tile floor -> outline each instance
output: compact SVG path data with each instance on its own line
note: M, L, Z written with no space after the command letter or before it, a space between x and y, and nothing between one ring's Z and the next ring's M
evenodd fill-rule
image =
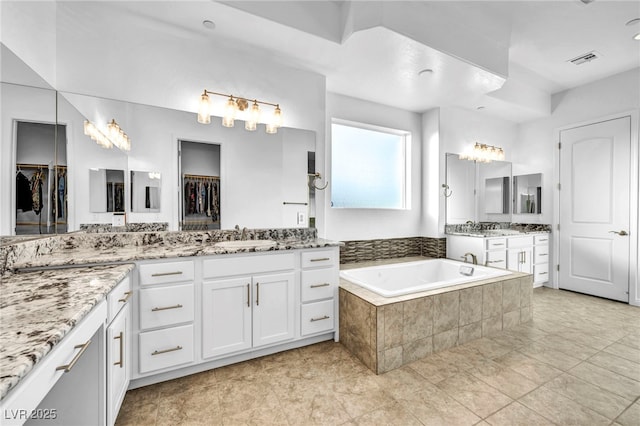
M134 390L128 391L116 425L219 425L258 424L306 425L313 424L340 425L474 425L640 425L640 308L574 293L541 288L534 291L534 320L489 338L483 338L424 358L378 377L366 368L338 343L326 342Z

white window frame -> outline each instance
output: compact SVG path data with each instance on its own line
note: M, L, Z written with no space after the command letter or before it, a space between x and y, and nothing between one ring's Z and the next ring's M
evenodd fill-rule
M402 137L404 164L404 176L401 180L402 184L402 188L400 188L402 198L400 207L335 207L331 204L331 208L339 210L351 209L362 210L411 210L411 154L412 136L410 131L391 128L370 124L336 118L332 118L330 130L331 143L333 144L333 124L390 134ZM331 163L333 166L333 148L331 151Z

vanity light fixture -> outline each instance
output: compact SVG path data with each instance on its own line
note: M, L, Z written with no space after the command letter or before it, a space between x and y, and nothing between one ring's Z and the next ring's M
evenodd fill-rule
M123 131L113 118L108 125L108 135L113 144L123 151L131 151L131 143L130 139L127 134Z
M472 150L463 152L464 153L459 154L459 158L468 160L488 163L492 161L503 161L505 158L504 150L502 148L490 145L485 144L481 144L476 142Z
M245 129L249 131L255 131L261 115L260 104L265 105L269 105L275 107L273 115L270 121L266 123L266 132L270 134L277 133L277 129L282 126L282 112L278 104L262 101L256 99L250 100L249 99L211 91L205 89L200 97L199 106L197 116L197 121L202 124L209 124L211 121L211 101L209 95L216 95L228 98L224 110L224 114L222 118L222 125L225 127L234 127L236 117L239 111L242 112L247 111L245 114ZM251 107L248 106L251 101Z
M107 127L107 135L100 131L93 123L88 120L85 120L84 125L84 134L88 136L103 148L112 148L114 145L124 151L130 151L131 147L131 143L130 139L114 120L113 118Z

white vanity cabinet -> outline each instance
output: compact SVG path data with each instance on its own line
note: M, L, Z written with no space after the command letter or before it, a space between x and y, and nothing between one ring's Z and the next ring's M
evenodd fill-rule
M107 425L115 425L116 418L129 384L131 359L131 306L132 286L130 278L126 277L108 296L107 300L108 306L108 315L106 335L107 363Z
M525 236L511 237L507 238L507 269L518 272L533 274L533 262L532 258L533 250L533 236L529 235L530 236Z
M226 257L204 260L203 264L202 305L202 357L206 359L230 354L236 352L291 340L295 337L295 302L294 297L296 288L295 259L294 253L252 256Z
M302 253L301 260L301 329L301 335L306 336L334 329L337 323L336 316L336 306L338 286L339 266L339 260L335 250L319 250Z
M549 281L549 234L534 235L533 258L533 264L534 284L540 284Z
M146 374L176 367L191 363L195 360L194 311L194 280L195 268L193 259L185 261L166 261L145 263L138 266L137 341L137 373Z

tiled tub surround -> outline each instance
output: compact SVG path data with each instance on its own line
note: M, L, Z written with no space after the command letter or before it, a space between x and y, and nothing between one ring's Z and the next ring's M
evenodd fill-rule
M531 320L532 275L514 273L508 276L396 297L385 298L343 279L340 280L340 329L341 343L370 369L378 374L390 371L431 354L512 328ZM368 266L388 261L343 265L341 269ZM417 260L422 258L408 258L401 261Z
M416 237L402 238L345 241L340 251L340 264L346 264L358 262L373 261L383 259L391 259L415 256L426 256L436 258L444 258L446 255L446 238Z
M281 228L279 229L248 229L245 237L250 240L274 240L278 243L274 247L242 248L226 248L214 246L215 242L240 239L240 232L232 230L216 230L200 232L136 232L114 233L80 233L64 234L7 245L0 247L0 273L23 268L94 264L152 259L236 253L251 251L271 251L330 246L336 246L337 242L317 238L317 230L313 228Z
M34 368L34 367L96 305L134 268L133 264L86 267L37 271L2 276L0 283L0 358L0 399L4 398L13 387Z

